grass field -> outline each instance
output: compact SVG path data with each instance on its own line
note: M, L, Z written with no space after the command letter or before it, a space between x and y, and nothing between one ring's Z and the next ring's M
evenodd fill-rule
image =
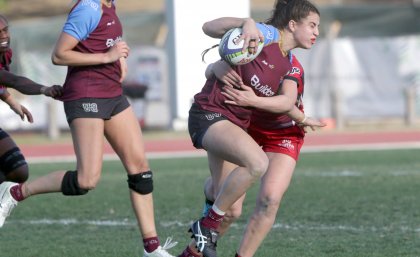
M340 256L381 256L420 256L420 150L385 150L373 151L318 153L303 153L293 180L280 209L275 226L255 256L261 257ZM123 168L118 162L105 162L102 179L97 188L84 197L65 197L58 194L38 196L21 203L13 212L0 232L0 256L39 257L83 257L114 257L141 256L142 246L129 201ZM157 223L161 241L170 236L180 243L170 251L175 255L181 252L189 240L187 229L190 223L200 215L203 201L202 189L203 181L208 174L206 158L184 158L151 160L151 165L155 172L155 206ZM219 242L219 257L233 257L248 216L253 208L257 185L248 194L244 208L244 215ZM73 169L72 163L31 165L31 178L56 169Z

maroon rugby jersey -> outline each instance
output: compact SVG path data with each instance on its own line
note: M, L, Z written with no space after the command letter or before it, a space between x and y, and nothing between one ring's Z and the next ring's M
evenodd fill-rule
M111 98L122 94L121 84L119 81L121 77L120 62L118 61L111 63L98 65L84 66L69 66L65 82L63 86L64 90L63 95L60 99L66 101L89 97L100 98ZM97 1L98 7L102 6L102 13L98 19L100 19L95 28L89 33L85 39L81 39L74 50L83 53L106 53L113 45L122 40L122 26L116 13L114 4L109 8ZM75 11L76 8L91 8L95 6L92 0L89 6L82 1L79 1L73 8L71 12ZM92 22L92 17L83 13L86 22ZM71 29L77 31L77 26L80 24L76 22L70 25ZM68 20L63 31L66 32L66 26L71 21Z
M289 57L284 57L279 47L278 40L279 34L277 29L271 29L269 35L265 34L265 39L273 40L269 43L264 45L263 49L256 59L247 64L238 66L233 66L233 68L242 78L244 85L251 86L255 93L259 96L269 97L278 94L279 87L281 80L291 68ZM223 103L227 99L221 93L222 87L225 85L214 77L207 80L201 92L194 96L195 103L202 109L220 113L226 117L235 124L243 128L248 128L250 119L253 108L242 107ZM269 28L275 28L271 26Z
M295 122L286 114L271 113L263 110L255 109L252 114L249 130L256 130L262 133L268 134L272 133L281 134L292 134L297 135L304 136L304 131L302 127L297 126ZM297 83L297 87L298 93L296 103L295 105L303 112L304 108L302 100L304 92L304 71L302 66L294 55L292 55L292 68L289 74L284 77L284 79L289 79L294 81Z

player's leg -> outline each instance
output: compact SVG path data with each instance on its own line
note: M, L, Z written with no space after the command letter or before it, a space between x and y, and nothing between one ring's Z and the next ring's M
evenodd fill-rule
M142 133L137 119L133 111L132 107L127 107L105 122L105 134L107 139L123 163L128 175L128 180L130 191L130 197L133 209L136 216L140 231L143 238L143 242L147 256L171 256L165 250L171 247L160 247L160 244L156 229L154 214L153 197L152 193L153 187L152 173L146 158ZM155 255L147 255L152 252Z
M53 192L62 192L66 195L79 195L87 193L87 190L94 189L99 181L102 167L103 149L104 141L103 137L104 123L103 119L85 118L76 118L70 124L70 128L77 161L77 171L57 171L36 179L26 184L27 189L31 195Z
M205 193L206 199L214 202L224 182L228 176L237 166L231 162L225 161L214 155L210 153L208 153L209 168L211 173L211 177L206 180L205 187ZM241 215L242 211L242 204L245 197L245 193L231 206L225 214L224 218L217 231L219 232L219 236L223 235L228 229L231 224ZM206 192L212 192L212 195L206 194Z
M255 141L242 129L227 120L221 120L208 127L202 140L202 145L205 150L213 156L218 156L218 158L228 161L237 165L237 166L226 178L213 206L206 217L193 223L191 229L199 251L207 257L217 256L216 251L216 243L218 235L217 230L222 222L225 214L235 202L243 196L249 187L264 174L268 166L268 158Z
M17 183L21 183L25 182L28 178L29 174L28 170L28 166L23 155L18 147L12 138L5 131L0 128L0 184L5 181L9 181Z
M231 171L237 167L237 165L223 160L207 152L208 156L209 168L211 176L206 179L204 186L205 204L203 210L203 217L207 216L208 212L211 208L217 196L224 181ZM245 195L241 197L236 201L226 213L224 217L222 222L217 230L219 237L223 235L227 231L230 226L241 214L242 210L242 206ZM179 257L189 257L202 256L202 254L197 250L195 240L192 241L183 252Z
M245 193L248 188L264 174L268 166L268 158L255 141L243 130L227 120L223 120L216 123L209 127L203 138L203 146L209 153L232 163L238 165L226 178L215 201L213 208L216 207L224 213Z
M281 200L290 183L296 163L295 159L285 154L279 153L268 153L270 160L269 170L263 176L255 208L247 226L239 248L238 253L241 257L248 257L253 256L262 242L273 226Z
M33 195L55 192L61 192L65 195L77 196L86 194L89 190L94 188L99 180L102 166L103 144L103 133L104 123L102 119L84 118L78 118L73 120L70 124L74 147L77 159L77 171L56 171L35 179L35 180L21 184L6 182L0 184L0 228L3 224L5 219L18 202L23 200Z

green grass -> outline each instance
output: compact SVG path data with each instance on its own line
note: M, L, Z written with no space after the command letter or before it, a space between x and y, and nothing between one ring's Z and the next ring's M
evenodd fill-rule
M420 256L420 150L375 151L320 153L303 153L291 185L283 201L274 227L255 257L332 256L336 257L379 256ZM141 256L142 244L129 201L125 174L119 162L106 162L101 180L97 188L84 197L66 197L56 194L38 196L21 203L13 212L0 232L0 256L40 257L75 256L110 257ZM206 158L185 158L179 159L150 160L155 174L155 211L159 235L162 242L169 235L180 243L170 251L178 255L189 241L188 225L200 215L203 201L202 188L204 179L208 174ZM245 204L243 216L219 242L219 257L233 257L247 220L254 205L257 185L249 191ZM31 179L52 170L74 168L71 163L58 164L31 164ZM96 224L92 221L113 221L119 223L112 226ZM65 220L74 224L63 224Z

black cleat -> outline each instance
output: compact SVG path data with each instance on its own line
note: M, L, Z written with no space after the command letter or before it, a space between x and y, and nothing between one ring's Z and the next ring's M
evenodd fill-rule
M197 250L202 253L204 257L217 257L216 247L217 245L218 232L215 231L209 228L202 226L201 221L202 220L196 220L191 226L188 232L192 232L192 236L195 240L196 242Z

